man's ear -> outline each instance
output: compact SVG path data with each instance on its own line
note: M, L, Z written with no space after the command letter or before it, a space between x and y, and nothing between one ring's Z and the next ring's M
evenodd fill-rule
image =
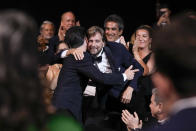
M84 42L85 40L87 44L88 42L88 40L86 36L84 39Z
M159 113L162 113L163 111L163 103L159 103L158 106L159 109L158 110Z
M122 28L120 31L119 29L119 36L121 36L123 32Z

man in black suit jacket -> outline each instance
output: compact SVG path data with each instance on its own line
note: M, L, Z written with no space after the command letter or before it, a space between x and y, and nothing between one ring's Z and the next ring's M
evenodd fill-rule
M67 32L65 39L66 43L68 44L70 48L75 48L83 50L84 54L84 59L80 61L75 60L74 56L70 55L66 58L64 59L64 63L59 75L57 86L54 93L53 100L53 104L57 109L58 110L67 110L72 113L75 118L79 121L82 122L82 116L81 118L82 112L81 113L82 94L87 84L89 78L99 83L101 83L111 85L121 85L125 84L125 79L129 80L133 79L135 71L139 71L137 69L133 70L131 70L132 67L128 68L123 74L119 72L115 72L107 74L101 73L94 65L93 67L92 59L91 55L87 52L86 51L87 45L86 41L86 37L84 28L80 27L71 27Z
M166 124L161 126L161 127L156 129L156 131L196 131L196 125L195 123L196 119L196 59L195 61L196 55L196 20L188 16L180 15L172 19L172 23L163 29L165 30L160 30L155 33L153 44L153 48L155 56L155 63L157 68L157 72L153 75L152 79L154 84L158 89L166 107L168 107L164 110L170 114L170 118Z
M99 105L98 110L102 110L106 112L106 117L105 117L107 120L107 117L111 116L109 119L117 116L117 118L119 117L120 118L115 120L121 120L120 117L122 109L126 108L126 107L128 103L128 106L132 98L132 95L133 91L137 91L137 81L139 77L143 74L143 69L141 66L133 57L123 45L119 43L111 42L105 42L105 38L103 29L97 26L93 26L88 29L88 50L93 57L98 57L102 56L103 61L94 63L98 65L99 70L106 73L110 71L113 72L116 70L123 72L131 65L135 68L139 69L139 72L136 73L133 80L129 81L130 82L125 85L117 86L110 86L110 88L103 88L108 90L104 90L98 87L109 87L108 85L98 84L96 84L97 89L96 90L96 94L98 98ZM131 102L132 106L132 111L137 110L133 104ZM103 69L106 67L112 70ZM114 125L111 126L115 127Z
M126 87L116 88L115 86L109 90L109 94L116 98L117 98L121 97L120 95L122 95L121 100L122 103L129 103L131 99L131 96L133 90L137 90L137 81L138 77L142 75L143 71L143 69L140 65L127 50L123 45L118 43L112 42L105 42L104 32L103 31L100 27L96 26L93 26L88 29L88 40L89 38L88 47L88 51L89 51L91 55L95 56L95 57L100 55L102 52L105 53L106 57L105 59L108 60L109 67L110 67L112 71L117 70L121 71L119 72L124 72L126 68L127 68L131 65L140 70L134 77L134 79L129 82L128 87L124 86ZM99 69L102 70L102 65L101 65L103 62L103 64L108 63L105 61L104 61L101 63L97 63L99 64ZM125 94L123 94L123 96L121 93L125 90ZM124 96L126 94L127 95L127 92L130 96Z
M94 65L97 66L100 71L104 73L109 73L117 71L124 72L131 64L135 68L139 69L139 72L136 73L133 80L129 81L129 83L125 86L110 86L110 88L98 88L101 87L108 87L108 85L98 84L96 84L96 89L97 93L96 94L98 98L98 105L97 110L104 110L105 108L105 101L107 101L107 107L108 111L115 111L119 113L120 114L122 109L123 109L124 104L129 104L132 98L132 94L133 90L137 91L137 82L138 78L142 75L143 71L143 69L141 66L133 57L122 44L111 42L105 42L104 31L100 27L96 26L93 26L88 29L88 50L93 57L102 57L102 61L94 61ZM80 53L76 54L76 59L83 59L79 57L82 55ZM134 111L137 110L133 104L131 105L132 109L130 110ZM84 109L86 106L89 110L89 105L85 103ZM105 98L108 96L109 99ZM91 111L90 109L88 112ZM135 92L134 93L135 96Z

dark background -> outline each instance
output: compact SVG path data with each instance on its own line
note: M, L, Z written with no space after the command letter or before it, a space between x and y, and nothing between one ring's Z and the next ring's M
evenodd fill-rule
M135 28L142 24L147 24L152 26L156 21L156 0L61 0L35 1L23 1L17 0L19 1L7 1L6 0L7 4L1 4L5 7L0 7L1 10L9 8L13 8L18 9L24 11L32 16L36 21L38 26L45 20L51 20L55 24L57 29L58 29L60 21L61 14L66 11L70 10L74 12L77 17L80 21L81 25L87 28L93 25L97 25L103 27L103 23L105 18L109 15L114 13L119 15L123 18L125 26L124 32L123 34L128 41ZM159 0L161 3L165 3L169 4L172 11L172 16L184 10L191 9L195 10L196 8L195 3L188 0Z

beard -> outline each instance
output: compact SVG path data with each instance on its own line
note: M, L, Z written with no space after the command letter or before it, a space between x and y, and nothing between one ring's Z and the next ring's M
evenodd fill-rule
M90 54L95 55L99 54L100 53L102 48L99 48L101 49L94 47L92 47L88 49L90 53Z

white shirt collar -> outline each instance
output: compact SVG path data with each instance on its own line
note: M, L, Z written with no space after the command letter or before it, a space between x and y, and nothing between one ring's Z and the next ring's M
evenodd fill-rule
M182 110L190 108L196 108L196 95L195 97L185 98L186 99L181 99L174 103L174 104L171 111L172 114L175 114L181 111Z
M120 43L120 38L119 38L114 42L119 43Z
M167 121L168 118L162 120L158 120L158 123L163 124Z

